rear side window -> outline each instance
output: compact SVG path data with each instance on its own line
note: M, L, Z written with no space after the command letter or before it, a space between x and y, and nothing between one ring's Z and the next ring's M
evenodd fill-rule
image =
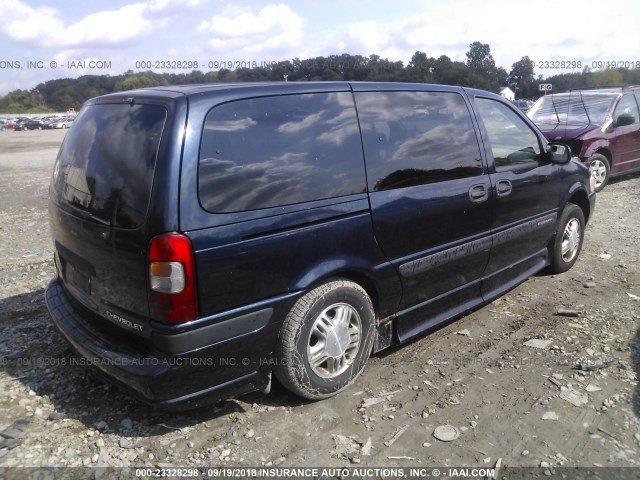
M255 98L231 102L215 107L206 117L201 143L199 169L199 197L204 208L210 212L227 213L281 206L366 192L366 185L361 144L353 101L350 92L336 92Z
M52 185L55 197L59 203L85 212L99 222L122 228L136 228L144 222L149 203L155 165L160 141L167 114L165 107L153 105L106 104L89 106L82 110L67 134L56 163Z
M370 190L374 191L391 189L477 176L483 174L479 146L467 106L461 95L453 92L410 92L356 92L356 103L363 133L364 148L367 161L367 173Z

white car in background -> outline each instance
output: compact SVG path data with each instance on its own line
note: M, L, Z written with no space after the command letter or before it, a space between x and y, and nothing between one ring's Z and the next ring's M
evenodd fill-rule
M75 118L73 117L66 117L52 123L52 128L57 129L65 129L71 127L72 124Z

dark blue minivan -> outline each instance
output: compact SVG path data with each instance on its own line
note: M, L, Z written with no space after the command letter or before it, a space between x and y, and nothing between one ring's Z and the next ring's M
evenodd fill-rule
M77 352L109 380L133 390L142 400L164 407L191 407L254 390L269 390L273 373L280 383L304 398L319 399L335 395L359 375L371 353L409 340L495 299L544 268L563 273L576 262L595 201L594 180L565 144L550 143L516 107L490 92L458 87L401 83L294 82L288 83L199 85L142 89L97 97L85 103L64 141L56 161L50 189L50 216L57 274L45 293L52 320Z

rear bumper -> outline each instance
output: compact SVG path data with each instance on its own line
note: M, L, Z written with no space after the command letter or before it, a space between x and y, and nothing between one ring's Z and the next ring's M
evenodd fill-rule
M255 315L245 314L186 331L176 330L175 335L165 329L151 336L156 340L149 346L138 346L119 340L117 336L105 335L104 331L97 329L83 312L82 307L72 300L59 279L55 279L50 282L45 294L47 307L54 324L81 357L84 364L92 368L106 380L124 387L149 404L168 409L181 409L192 408L253 391L267 389L270 379L270 373L273 363L270 359L280 323L274 320L273 309L268 309L269 315L265 318L264 308ZM255 329L247 332L247 322ZM279 305L276 311L286 307Z

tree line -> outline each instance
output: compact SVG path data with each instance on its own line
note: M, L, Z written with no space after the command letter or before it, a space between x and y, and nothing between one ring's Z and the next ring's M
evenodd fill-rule
M120 75L85 75L75 79L62 79L46 81L29 90L18 89L0 97L0 113L57 112L73 108L78 110L87 99L109 93L147 87L202 83L281 81L328 81L332 80L414 82L456 85L471 87L497 92L508 85L516 94L516 98L534 99L542 95L538 90L539 82L552 83L554 94L574 89L606 87L640 84L640 69L612 69L593 71L586 65L581 71L554 75L543 79L541 75L536 77L533 63L526 55L513 64L509 72L495 64L489 45L477 41L470 44L464 61L453 61L448 56L432 57L421 51L416 51L406 66L400 61L393 61L374 55L367 56L343 54L302 60L298 59L276 62L264 62L259 65L231 70L223 68L215 71L204 72L197 70L186 73L156 73L152 71L136 72L130 70Z

